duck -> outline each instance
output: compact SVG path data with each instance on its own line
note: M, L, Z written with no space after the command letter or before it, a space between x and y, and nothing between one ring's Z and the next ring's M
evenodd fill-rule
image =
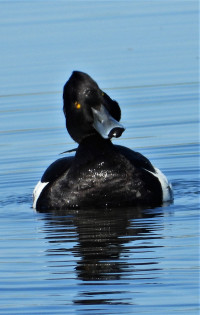
M173 192L172 187L165 175L157 168L153 166L149 160L140 153L132 150L124 146L113 144L112 139L120 137L126 129L120 121L121 117L121 110L118 102L110 98L87 73L79 71L73 71L70 77L64 86L63 93L63 109L66 121L66 128L69 134L78 145L74 155L67 156L59 159L52 163L46 170L33 191L33 208L43 211L54 210L96 208L116 208L145 206L146 207L153 207L162 206L164 203L173 201Z

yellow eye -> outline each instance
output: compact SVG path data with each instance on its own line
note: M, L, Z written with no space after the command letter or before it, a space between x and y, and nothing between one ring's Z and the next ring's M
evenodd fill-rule
M102 90L102 96L104 96L104 92Z
M75 103L75 107L78 109L82 108L81 107L81 104L76 101Z

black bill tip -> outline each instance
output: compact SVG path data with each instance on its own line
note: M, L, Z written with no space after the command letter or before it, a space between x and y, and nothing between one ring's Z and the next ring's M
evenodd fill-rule
M108 137L109 138L111 139L113 137L117 138L120 137L125 130L125 128L121 127L116 127L114 128L109 132Z

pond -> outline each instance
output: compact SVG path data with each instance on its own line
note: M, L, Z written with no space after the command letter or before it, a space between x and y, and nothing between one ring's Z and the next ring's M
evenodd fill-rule
M0 127L1 143L0 170L1 174L0 191L0 247L1 251L0 266L0 314L188 314L199 314L199 144L198 125L199 113L198 106L199 96L198 73L198 1L98 1L94 3L90 1L0 1L1 30L0 73L0 112L1 122ZM122 112L122 122L127 128L122 137L113 141L140 152L146 156L167 175L173 186L175 200L173 204L151 209L142 209L129 208L95 211L90 210L41 213L32 210L32 190L49 164L60 157L59 153L77 147L66 131L64 116L62 112L62 87L74 69L90 74L108 94L119 102Z

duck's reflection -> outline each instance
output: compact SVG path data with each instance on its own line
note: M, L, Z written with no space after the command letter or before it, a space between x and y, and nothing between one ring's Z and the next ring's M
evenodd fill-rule
M76 244L71 250L73 255L77 258L76 268L77 277L82 280L117 280L130 273L130 267L132 273L138 267L134 265L133 260L129 261L130 250L134 255L134 240L144 240L146 242L152 238L152 229L159 229L158 224L155 225L151 219L151 224L145 223L145 218L150 217L152 218L161 214L162 208L152 211L138 208L132 209L95 210L64 211L52 212L46 216L46 229L48 241L54 243L54 250L48 250L47 255L56 255L55 247L55 243L59 244L58 248L62 245L62 256L66 251L66 262L69 257L69 249L70 233L73 231L74 238L76 238ZM140 262L146 264L155 271L156 257L146 262ZM137 251L143 247L136 246ZM151 247L151 241L148 246ZM143 244L145 252L145 245Z

